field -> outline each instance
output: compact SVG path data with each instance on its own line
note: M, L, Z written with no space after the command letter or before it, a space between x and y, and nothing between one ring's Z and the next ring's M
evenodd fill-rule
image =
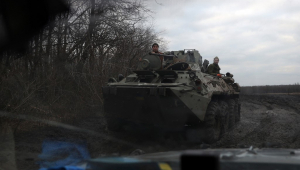
M42 152L42 142L46 139L50 139L64 141L86 143L91 157L97 157L105 155L128 155L136 149L140 149L147 153L175 150L211 148L246 148L252 146L256 147L289 148L300 148L300 95L276 94L261 94L259 95L242 95L240 98L242 106L241 115L241 121L232 130L225 134L221 140L216 143L211 145L203 144L189 144L183 140L171 138L167 140L156 139L155 137L149 137L145 140L146 136L139 136L144 138L143 140L137 139L121 133L113 133L106 130L106 124L101 111L96 111L80 118L80 120L73 120L72 124L78 128L73 130L65 129L69 127L56 127L45 125L42 126L31 122L23 121L17 125L19 128L13 130L11 141L2 141L2 147L9 145L12 149L14 141L16 164L19 169L38 169L37 161L39 161L38 155ZM31 123L31 128L24 129L20 127L29 125L27 124Z

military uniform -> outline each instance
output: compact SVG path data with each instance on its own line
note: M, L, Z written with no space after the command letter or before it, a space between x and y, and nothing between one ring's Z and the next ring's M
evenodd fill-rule
M220 70L221 70L218 64L212 63L214 64L210 64L207 70L208 75L209 74L217 76L215 75L220 74Z
M158 51L159 45L156 43L155 42L152 46L152 51L150 52L158 54L163 54L163 53ZM164 57L163 56L159 56L159 57L161 61L161 70L163 67L163 63ZM157 51L154 51L154 47L157 46Z
M163 56L159 56L159 57L161 61L161 69L163 68L163 64L162 66L164 57ZM158 51L158 52L151 51L152 53L159 54L165 54L163 53Z

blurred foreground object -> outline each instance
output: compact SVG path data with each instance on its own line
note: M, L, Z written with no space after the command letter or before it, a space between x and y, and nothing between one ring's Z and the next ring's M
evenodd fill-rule
M10 126L5 123L1 122L0 123L0 170L17 170L15 158L15 145L13 132Z
M9 50L13 50L21 52L25 52L26 43L37 33L46 26L47 23L55 19L55 16L61 13L68 12L69 8L64 2L63 0L2 0L0 3L0 53Z
M78 163L85 160L90 159L90 156L87 147L85 143L75 143L60 141L45 140L43 143L42 148L42 152L39 156L40 159L39 164L42 170L43 169L68 169L64 166L73 167L73 169L79 169L81 168L76 168Z

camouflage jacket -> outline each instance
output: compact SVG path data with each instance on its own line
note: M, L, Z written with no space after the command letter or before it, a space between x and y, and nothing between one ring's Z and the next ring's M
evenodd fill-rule
M164 57L163 56L159 56L159 57L161 61L161 70L163 67L162 65ZM163 53L158 51L158 52L151 51L151 53L161 54L165 54Z
M218 64L213 64L215 63L211 64L210 64L207 71L208 75L209 74L217 76L215 75L220 74L220 70L221 70Z

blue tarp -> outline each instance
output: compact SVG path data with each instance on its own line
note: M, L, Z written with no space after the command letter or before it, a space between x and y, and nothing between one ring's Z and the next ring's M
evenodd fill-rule
M42 145L42 152L39 156L40 160L38 163L40 166L40 170L58 170L62 169L71 170L83 170L83 168L76 165L81 162L85 160L90 159L90 156L85 143L75 143L60 141L45 140Z

